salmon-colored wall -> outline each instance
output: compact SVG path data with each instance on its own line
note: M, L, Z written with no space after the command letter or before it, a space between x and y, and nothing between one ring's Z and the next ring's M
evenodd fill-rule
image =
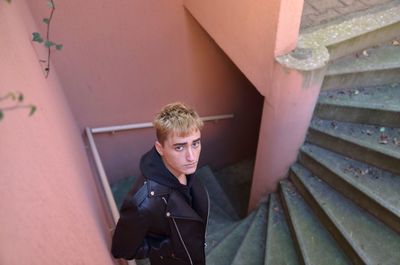
M276 62L274 70L274 75L276 79L272 90L264 105L256 160L249 203L249 210L255 209L260 199L268 195L268 193L276 191L279 180L286 178L289 167L296 161L299 148L303 144L308 127L311 120L313 111L317 101L325 69L316 70L312 72L303 72L286 68Z
M64 43L63 51L54 54L53 59L60 79L78 124L81 130L86 126L93 127L151 121L156 113L164 104L174 101L182 101L196 108L201 116L234 113L235 120L207 124L203 132L203 143L202 164L210 164L215 168L235 162L247 156L255 154L263 99L252 85L204 31L185 9L181 0L138 0L122 1L89 0L80 2L68 1L56 1L56 9L52 26L52 35L55 41ZM95 136L109 177L112 181L130 175L138 173L138 164L140 156L149 149L154 142L154 132L150 129ZM37 22L49 12L42 0L32 0L30 6Z
M257 0L241 1L217 0L185 0L185 5L193 15L211 36L255 86L259 90L262 95L266 95L271 86L273 75L272 76L275 55L282 54L293 49L296 45L300 22L303 1L292 1L288 0L270 1L261 1Z
M5 112L5 117L0 123L0 159L1 163L0 192L0 264L9 265L28 264L32 265L77 264L109 265L113 264L109 254L107 240L104 236L106 226L104 215L100 206L96 188L78 128L71 113L55 71L51 73L49 79L45 79L38 61L37 52L30 43L31 33L36 30L32 17L24 0L8 3L0 0L0 96L10 91L19 91L24 94L26 102L35 104L38 108L33 117L28 117L28 110L22 109ZM10 103L1 101L0 106L4 107Z

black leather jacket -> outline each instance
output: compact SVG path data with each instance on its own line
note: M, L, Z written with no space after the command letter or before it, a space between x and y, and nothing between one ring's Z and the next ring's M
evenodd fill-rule
M189 177L188 186L190 183L190 200L179 190L181 184L175 183L176 179L167 171L154 148L142 158L141 167L144 176L137 181L136 187L124 202L120 211L120 218L117 224L112 243L112 253L115 258L136 259L149 257L152 265L162 264L167 265L205 265L205 257L204 250L209 208L209 200L207 192L202 184L194 175ZM154 175L155 168L158 174Z

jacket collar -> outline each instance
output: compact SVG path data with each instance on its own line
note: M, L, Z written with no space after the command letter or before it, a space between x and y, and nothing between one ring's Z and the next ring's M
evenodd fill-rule
M148 197L163 197L167 200L166 214L174 218L189 219L203 222L207 222L208 204L208 196L203 186L199 187L198 184L202 183L196 183L197 185L193 185L193 189L192 193L193 197L193 208L188 204L183 196L180 192L176 190L160 184L156 182L151 180L147 180L146 182ZM196 182L198 181L196 178Z
M170 193L166 209L167 211L167 215L169 215L174 218L181 219L188 219L203 222L204 220L197 214L195 210L188 205L186 201L183 197L179 192L174 191Z

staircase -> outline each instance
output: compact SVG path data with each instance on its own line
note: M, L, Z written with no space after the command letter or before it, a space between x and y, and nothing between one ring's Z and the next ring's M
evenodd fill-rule
M297 162L291 167L288 179L280 182L279 192L270 194L268 200L260 202L259 207L245 218L239 221L224 210L233 208L222 191L213 195L207 252L207 265L249 265L310 264L323 265L344 264L393 265L400 264L400 91L400 84L389 84L363 88L322 92L305 144L301 148ZM209 190L216 190L217 182L211 183L212 173L208 168L200 170L199 178L206 179L205 184Z
M400 83L400 45L394 35L400 36L399 22L393 22L389 25L382 25L334 43L330 41L324 43L331 55L319 98L305 143L299 152L298 161L291 166L288 178L280 182L278 192L270 194L266 200L259 203L258 208L242 220L211 211L212 225L218 225L217 229L210 228L208 236L207 265L274 265L299 264L322 265L349 264L400 265ZM306 34L300 41L306 42L314 34L325 40L322 36L323 26ZM227 204L226 196L211 201L215 208L224 209ZM329 24L329 35L336 26ZM373 39L386 34L385 38ZM367 40L368 46L363 43L363 39Z

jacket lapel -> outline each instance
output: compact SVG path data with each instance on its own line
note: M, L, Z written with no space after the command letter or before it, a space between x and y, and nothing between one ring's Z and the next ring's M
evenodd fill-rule
M203 220L187 203L185 199L184 199L182 195L175 191L172 191L169 196L167 207L167 212L171 214L169 215L174 218L189 219L198 221L203 222Z

